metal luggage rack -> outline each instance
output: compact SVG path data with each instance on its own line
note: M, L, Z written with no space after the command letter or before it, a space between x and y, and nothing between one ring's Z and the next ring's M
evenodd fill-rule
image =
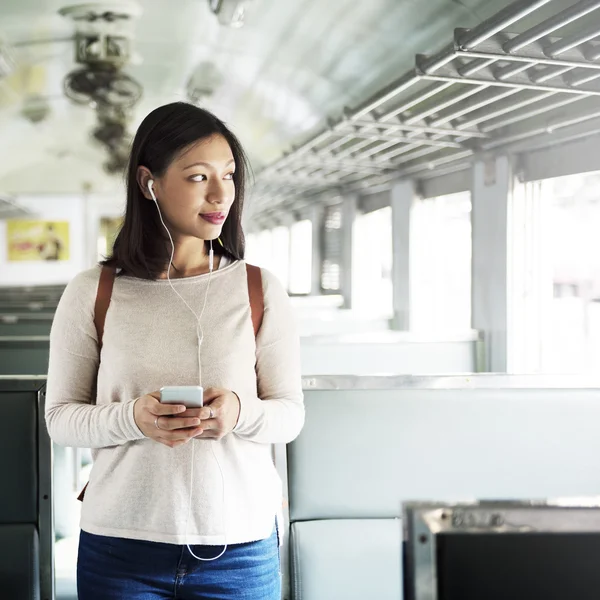
M355 109L346 109L343 117L329 123L329 127L257 174L253 214L260 213L261 220L277 216L283 208L296 210L313 203L317 197L388 189L393 181L402 178L426 179L468 169L475 154L503 152L522 153L600 133L600 39L600 0L581 0L565 8L562 0L518 0L472 30L455 30L454 41L435 56L417 55L414 69ZM545 15L537 24L530 24L541 12Z

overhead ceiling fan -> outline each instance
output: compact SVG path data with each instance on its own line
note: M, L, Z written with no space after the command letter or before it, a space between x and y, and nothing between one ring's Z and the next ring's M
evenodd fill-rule
M141 97L142 89L140 84L121 70L131 59L133 40L133 21L142 14L139 5L133 2L122 1L120 2L89 3L62 8L59 12L62 16L72 19L75 25L75 61L81 66L67 75L64 81L64 87L67 97L79 104L87 104L93 106L134 106Z
M80 66L66 76L63 83L65 95L75 103L90 106L96 110L98 124L92 132L92 137L104 147L108 154L108 159L103 165L106 172L112 174L122 172L126 165L129 152L130 135L127 128L131 118L131 110L140 99L143 91L142 86L122 70L131 60L134 33L133 28L135 20L141 15L141 8L135 2L123 1L118 2L90 3L67 7L58 12L62 15L73 20L75 27L75 60Z

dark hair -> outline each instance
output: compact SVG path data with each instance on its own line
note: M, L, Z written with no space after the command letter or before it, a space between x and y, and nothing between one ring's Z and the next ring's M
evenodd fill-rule
M236 166L233 178L235 186L235 199L223 228L220 238L223 244L213 243L213 251L217 254L240 260L244 258L245 240L241 223L246 180L249 169L248 160L238 139L221 120L208 111L184 102L176 102L156 108L142 121L133 142L126 176L127 196L127 205L123 224L115 240L112 255L100 264L121 269L121 274L146 279L155 279L167 269L170 253L169 240L161 224L155 205L143 196L137 181L138 166L146 166L155 177L161 177L179 153L198 141L214 135L222 135L230 146Z

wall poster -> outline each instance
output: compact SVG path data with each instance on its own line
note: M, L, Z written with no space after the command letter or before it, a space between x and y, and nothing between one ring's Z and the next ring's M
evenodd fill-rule
M114 243L115 239L123 224L123 217L102 217L100 221L99 237L98 242L98 254L100 259L104 259L112 253Z
M9 262L30 261L68 261L70 257L69 221L20 220L19 219L7 220L7 256Z

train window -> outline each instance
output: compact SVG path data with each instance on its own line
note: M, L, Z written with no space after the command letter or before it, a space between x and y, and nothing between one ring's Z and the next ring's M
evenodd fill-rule
M353 237L353 305L355 310L368 313L369 316L391 318L393 311L392 262L392 210L390 206L385 208L357 216L354 224Z
M471 329L471 204L470 191L418 201L414 206L411 215L410 266L411 280L411 330L430 333L466 330Z
M272 269L272 234L271 230L264 230L257 233L248 234L246 237L246 251L245 258L248 263L268 269Z
M526 184L523 202L515 208L520 224L513 239L513 287L512 298L513 318L511 330L512 339L510 359L511 370L553 373L580 373L597 371L600 367L600 236L600 172L550 179Z
M293 294L310 294L312 285L312 222L309 220L305 220L294 223L290 229L290 260L289 291Z
M288 227L280 226L272 229L272 244L271 269L278 278L287 291L289 287L290 267L290 230Z

